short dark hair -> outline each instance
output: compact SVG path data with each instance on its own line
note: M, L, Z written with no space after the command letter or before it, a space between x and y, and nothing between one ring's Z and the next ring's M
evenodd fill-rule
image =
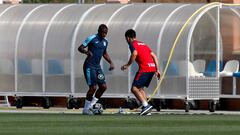
M131 29L128 29L125 33L125 37L136 38L136 34L135 30Z
M98 28L98 32L101 32L105 30L108 30L108 27L104 24L100 24Z

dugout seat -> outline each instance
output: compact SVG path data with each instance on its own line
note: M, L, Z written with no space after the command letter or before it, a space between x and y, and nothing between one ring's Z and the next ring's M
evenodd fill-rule
M224 67L223 71L220 72L220 76L222 77L227 76L233 76L233 73L238 72L239 68L239 61L237 60L231 60L227 62Z
M204 73L205 76L209 76L212 77L216 76L216 60L210 60L208 63L207 67ZM223 65L222 67L223 64L222 60L221 62L220 60L220 71L222 71Z
M206 61L202 59L198 59L193 61L193 65L195 69L196 72L203 73L205 71Z
M203 73L200 73L196 71L192 63L193 62L188 61L188 62L187 64L187 62L187 61L181 61L179 63L179 75L182 76L186 76L187 74L187 68L186 67L187 65L188 64L189 76L192 77L203 77L204 76Z

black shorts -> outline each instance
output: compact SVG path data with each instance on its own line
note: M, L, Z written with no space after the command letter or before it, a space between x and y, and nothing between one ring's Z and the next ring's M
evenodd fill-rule
M86 82L87 82L88 86L93 86L99 84L97 85L106 84L105 77L103 72L101 68L97 68L90 65L91 64L84 63L83 69Z
M133 81L132 86L134 86L138 88L148 87L151 81L153 76L155 73L156 72L137 72Z

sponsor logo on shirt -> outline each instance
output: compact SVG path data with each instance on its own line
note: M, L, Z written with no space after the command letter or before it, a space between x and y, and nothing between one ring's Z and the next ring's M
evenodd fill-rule
M136 44L145 46L147 44L142 43L138 43Z
M151 67L155 67L155 63L148 63L148 66Z

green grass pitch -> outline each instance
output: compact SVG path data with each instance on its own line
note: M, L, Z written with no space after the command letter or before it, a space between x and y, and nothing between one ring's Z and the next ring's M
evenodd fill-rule
M125 115L108 115L90 116L86 116L78 114L46 114L12 113L0 113L0 135L240 135L240 116L234 115L185 115L163 114L154 114L151 116L139 116L135 114Z

